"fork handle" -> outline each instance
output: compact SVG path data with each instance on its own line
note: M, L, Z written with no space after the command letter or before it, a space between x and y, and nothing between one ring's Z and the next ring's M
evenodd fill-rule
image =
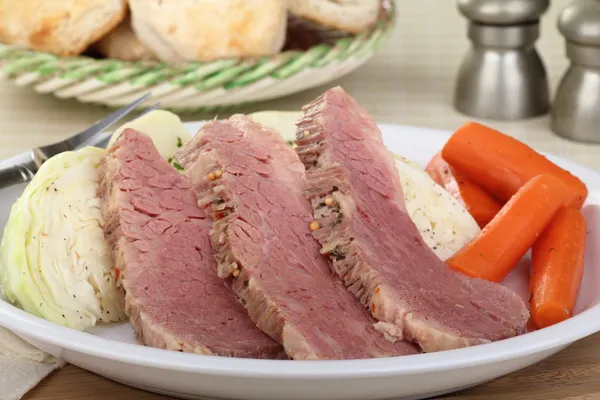
M19 184L28 182L34 177L36 169L31 153L27 152L2 161L0 164L0 189Z

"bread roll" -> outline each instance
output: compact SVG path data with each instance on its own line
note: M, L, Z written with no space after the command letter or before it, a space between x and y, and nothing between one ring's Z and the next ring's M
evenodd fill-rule
M81 54L90 45L118 25L125 17L127 8L126 0L0 0L0 41L8 44L52 53L65 56Z
M133 28L141 41L156 54L159 59L166 62L193 61L208 61L221 58L268 55L278 53L283 47L287 22L287 9L285 0L130 0Z
M105 57L118 59L124 61L157 60L156 55L142 43L136 35L132 28L130 19L126 18L122 23L118 25L115 29L101 39L92 47Z
M288 0L288 7L292 15L307 19L334 29L345 31L351 33L358 33L368 28L372 25L376 23L381 7L381 0Z

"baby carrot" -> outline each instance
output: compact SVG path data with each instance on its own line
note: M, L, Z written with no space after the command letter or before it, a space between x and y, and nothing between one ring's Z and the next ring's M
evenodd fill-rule
M557 213L548 227L534 245L532 251L532 261L530 286L532 291L531 310L532 319L537 328L543 328L562 321L571 317L577 298L583 274L586 233L586 222L581 212L577 209L570 207L563 207Z
M472 181L480 186L501 201L508 201L518 190L522 186L536 175L547 173L554 175L564 181L576 194L572 206L580 209L588 194L587 186L575 176L555 164L523 143L509 136L478 123L470 122L456 131L447 142L442 151L442 157L453 167L463 173Z
M572 201L573 193L561 180L549 174L543 174L535 177L528 182L504 205L500 211L481 232L478 236L451 257L447 262L450 267L472 277L477 277L491 281L498 282L502 281L516 265L534 243L539 235L550 222L560 207Z
M453 168L442 158L439 152L431 160L427 166L426 170L433 180L440 185L462 204L464 208L468 211L478 224L482 228L490 222L493 218L501 209L501 205L498 201L479 186L471 181L463 174Z

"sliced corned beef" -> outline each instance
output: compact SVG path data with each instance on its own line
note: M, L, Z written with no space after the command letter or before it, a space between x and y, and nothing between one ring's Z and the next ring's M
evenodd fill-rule
M405 208L402 187L395 169L393 155L383 144L381 134L375 123L363 108L341 88L333 88L304 108L304 117L298 122L297 151L307 170L308 184L307 197L311 200L315 218L321 225L313 234L322 246L322 252L329 255L333 262L333 266L348 288L371 312L380 321L378 328L387 334L417 342L426 352L457 348L484 343L514 336L523 332L528 318L528 311L521 298L501 285L463 276L443 264L425 244Z
M150 138L129 128L109 150L103 162L100 194L103 198L103 213L106 220L105 234L112 247L117 272L124 296L125 310L139 340L149 346L172 350L212 355L257 358L285 358L282 347L255 326L234 294L216 274L216 265L209 240L212 220L199 208L190 182L160 157Z
M235 116L226 121L215 121L204 126L193 141L187 144L176 157L193 183L200 203L215 219L211 240L219 265L219 275L224 278L232 276L232 285L254 322L273 338L282 343L288 355L294 359L353 359L413 354L419 352L415 346L402 340L388 339L374 329L375 321L344 287L338 277L332 274L328 259L319 253L319 245L311 235L309 225L312 220L312 212L309 202L304 198L305 174L303 166L295 153L283 140L276 131L263 127L243 116Z

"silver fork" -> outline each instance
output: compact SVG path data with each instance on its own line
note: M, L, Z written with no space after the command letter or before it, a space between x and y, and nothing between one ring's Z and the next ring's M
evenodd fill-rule
M69 138L59 142L45 146L38 147L0 162L0 189L14 185L29 182L34 176L45 161L58 154L68 151L77 150L87 146L93 146L106 147L111 134L105 130L138 108L150 95L150 92L143 96L131 103L113 112L103 119L81 132ZM156 104L141 112L136 118L156 108L160 105Z

